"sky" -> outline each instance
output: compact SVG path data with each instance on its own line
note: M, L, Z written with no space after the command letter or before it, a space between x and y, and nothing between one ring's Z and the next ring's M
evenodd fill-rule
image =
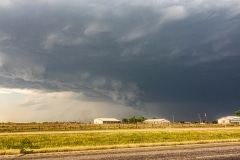
M121 119L138 116L165 118L171 121L189 121L194 122L199 121L199 114L202 119L214 120L222 116L233 115L240 107L240 0L234 0L132 0L90 0L1 0L0 5L0 122L32 122L65 121L93 122L93 118L104 117Z

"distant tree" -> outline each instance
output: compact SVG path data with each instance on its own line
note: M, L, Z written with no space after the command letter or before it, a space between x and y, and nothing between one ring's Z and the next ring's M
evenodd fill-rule
M122 121L124 123L128 123L130 121L126 118L123 118Z
M129 124L130 123L136 123L140 122L141 124L145 119L146 121L146 118L142 116L138 118L134 116L128 119Z
M137 119L134 115L133 117L129 118L129 123L137 123Z
M142 122L146 120L146 118L142 116L138 118L138 122Z
M217 124L219 122L217 120L213 120L212 123L213 124Z
M238 111L235 111L235 115L238 116L240 116L240 110L236 110Z

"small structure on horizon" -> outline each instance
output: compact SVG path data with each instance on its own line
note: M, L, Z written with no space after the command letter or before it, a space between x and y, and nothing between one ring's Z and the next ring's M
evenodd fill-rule
M218 119L217 120L218 124L240 124L240 116L225 116L227 117L222 117Z
M143 123L148 124L168 124L171 122L165 119L148 119L144 121L143 122Z
M121 121L115 118L97 118L95 119L94 120L94 124L108 124L121 123Z

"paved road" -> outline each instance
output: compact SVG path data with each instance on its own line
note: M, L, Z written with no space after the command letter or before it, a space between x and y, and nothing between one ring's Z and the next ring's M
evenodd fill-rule
M212 144L190 145L183 145L159 147L134 148L122 149L116 149L96 151L88 151L68 152L52 153L38 154L16 155L0 156L0 160L33 160L31 159L38 160L42 159L45 160L104 160L240 160L240 142L235 142L233 143L222 143Z

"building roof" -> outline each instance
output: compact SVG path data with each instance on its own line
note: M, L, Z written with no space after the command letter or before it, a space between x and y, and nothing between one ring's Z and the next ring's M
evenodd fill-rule
M115 118L97 118L94 120L98 119L102 121L121 121Z
M164 119L148 119L144 121L147 122L165 122L163 121L167 122L166 121L170 122L168 120Z
M222 117L217 120L222 119L223 119L234 120L232 119L236 120L240 120L240 116L225 116L227 117Z

